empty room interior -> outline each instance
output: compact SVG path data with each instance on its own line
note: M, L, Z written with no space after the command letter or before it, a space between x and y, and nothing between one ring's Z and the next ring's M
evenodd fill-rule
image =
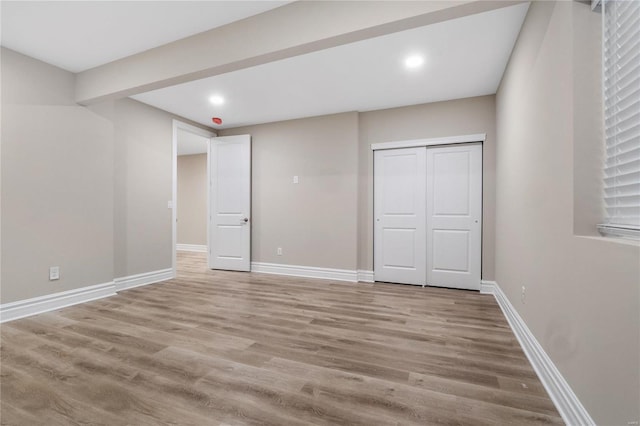
M640 1L632 0L299 1L1 1L0 423L4 425L152 425L159 424L220 425L638 425L640 421Z

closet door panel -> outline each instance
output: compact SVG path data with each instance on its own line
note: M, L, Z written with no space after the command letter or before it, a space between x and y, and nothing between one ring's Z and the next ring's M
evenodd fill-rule
M481 264L482 165L482 144L466 144L453 146L431 148L427 149L427 275L427 285L479 290L480 286Z
M426 281L426 244L425 240L426 224L426 208L425 204L426 184L426 149L422 147L390 150L374 151L374 260L375 280L398 283L424 285Z

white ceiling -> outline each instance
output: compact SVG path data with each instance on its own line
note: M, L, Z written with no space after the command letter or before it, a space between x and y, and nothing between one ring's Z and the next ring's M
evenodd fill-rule
M199 154L206 153L208 144L208 138L191 133L182 129L177 129L177 152L178 156Z
M201 32L279 7L289 1L235 1L1 1L1 42L3 46L73 72L79 72Z
M215 128L224 128L349 111L365 111L491 94L496 92L528 8L528 2L513 6L333 48L133 96L137 100ZM426 61L422 68L413 70L404 69L404 57L414 53L424 54ZM223 106L214 106L207 99L214 94L222 95L227 100ZM214 126L211 119L214 115L223 119L223 126Z
M490 94L495 93L528 8L528 2L488 12L320 51L138 95L133 98L214 128L224 128L349 111L364 111ZM0 1L2 45L25 54L71 71L77 72L280 6L289 1L237 1ZM422 53L427 59L422 69L405 70L403 59L411 53ZM214 93L226 98L225 105L214 106L207 100ZM222 117L223 125L218 127L210 121L213 116Z

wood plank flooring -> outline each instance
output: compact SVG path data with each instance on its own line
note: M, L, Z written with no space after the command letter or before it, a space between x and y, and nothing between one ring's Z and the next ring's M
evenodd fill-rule
M347 283L259 274L209 271L202 254L178 253L179 273L175 280L129 290L108 298L1 325L1 423L9 425L57 425L80 424L130 425L178 424L183 425L501 425L562 424L560 417L529 364L492 296L465 291L384 284Z

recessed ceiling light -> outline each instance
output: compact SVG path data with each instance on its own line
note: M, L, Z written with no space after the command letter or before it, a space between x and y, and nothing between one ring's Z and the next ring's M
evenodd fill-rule
M214 95L210 97L209 100L213 105L221 105L225 103L225 99L221 96L217 95Z
M421 55L411 55L406 58L404 62L406 67L410 69L413 69L421 67L424 63L424 57Z

